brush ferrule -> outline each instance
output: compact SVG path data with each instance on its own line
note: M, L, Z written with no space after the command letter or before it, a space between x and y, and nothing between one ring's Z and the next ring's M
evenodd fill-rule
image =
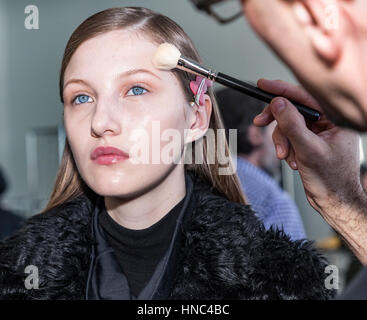
M177 68L181 70L201 76L202 76L212 81L215 81L217 76L217 72L214 70L209 69L190 59L185 57L181 56L178 61Z

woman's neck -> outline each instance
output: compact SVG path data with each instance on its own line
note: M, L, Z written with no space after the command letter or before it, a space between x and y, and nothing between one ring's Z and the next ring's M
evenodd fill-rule
M115 221L126 228L136 230L148 228L165 216L172 208L184 198L186 193L185 176L183 167L180 165L176 165L176 166L163 181L151 190L131 200L128 200L115 197L105 197L105 206L108 213Z

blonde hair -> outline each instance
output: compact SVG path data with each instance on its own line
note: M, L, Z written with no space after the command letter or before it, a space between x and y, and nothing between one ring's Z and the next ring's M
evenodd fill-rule
M97 13L86 19L72 34L65 49L60 72L59 87L60 99L63 104L63 90L64 74L72 56L80 45L87 40L107 32L120 29L128 29L147 36L154 42L158 44L169 42L176 46L183 55L197 61L202 62L191 40L181 27L164 15L157 13L145 8L135 7L110 8ZM64 151L53 190L48 203L43 212L47 211L79 195L92 192L82 179L78 171L68 143L66 138ZM185 169L192 171L210 183L216 192L235 202L246 204L246 200L243 194L237 175L219 175L219 165L217 160L214 165L207 162L208 149L206 140L204 136L203 151L204 164L195 164L195 144L200 142L194 142L192 148L194 164L186 165ZM194 79L193 75L177 70L173 70L181 84L188 101L192 100L193 95L188 84ZM209 127L214 130L223 128L223 126L213 92L210 88L208 93L211 98L213 106ZM229 148L224 137L225 149L225 154L229 156ZM215 136L215 149L217 149L217 136ZM222 129L219 134L225 135Z

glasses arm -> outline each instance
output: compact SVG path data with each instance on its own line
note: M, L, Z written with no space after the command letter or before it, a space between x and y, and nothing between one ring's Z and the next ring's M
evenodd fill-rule
M227 1L225 0L191 0L191 1L197 8L197 9L205 12L209 15L213 17L216 21L222 24L225 24L233 21L243 15L243 14L242 10L236 14L230 17L226 18L224 18L217 14L212 8L214 5L219 3L220 2Z
M243 16L243 12L242 11L232 16L227 18L223 18L218 15L209 7L207 13L216 19L219 23L224 24L229 23L233 21L242 16Z

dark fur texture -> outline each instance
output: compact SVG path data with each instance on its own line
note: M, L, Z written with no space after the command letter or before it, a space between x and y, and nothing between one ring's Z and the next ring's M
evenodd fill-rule
M184 241L181 251L181 261L178 265L177 273L170 299L326 299L334 295L333 291L325 289L324 283L326 262L307 240L292 242L283 232L275 230L266 231L249 207L240 205L212 193L208 185L201 182L195 182L194 193L196 204L192 217L183 225ZM93 207L92 202L83 195L58 208L31 218L23 229L0 245L0 299L84 299L86 283L90 261L90 252L93 241L91 234L91 214ZM26 290L24 283L26 276L24 270L27 265L36 265L39 269L39 289Z

